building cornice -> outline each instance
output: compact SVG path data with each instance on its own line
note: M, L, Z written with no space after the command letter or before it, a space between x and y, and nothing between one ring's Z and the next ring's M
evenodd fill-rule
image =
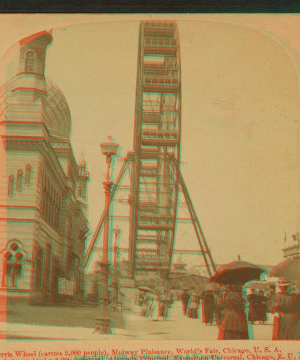
M30 218L32 219L29 218L27 219L21 218L10 218L4 217L6 218L0 218L0 221L13 222L34 222L37 221L33 218L34 219Z
M21 205L6 205L0 204L1 209L2 208L15 209L25 209L36 210L40 211L39 210L37 206Z
M46 95L46 91L41 89L26 87L18 87L11 90L11 91L14 95L14 93L23 92L25 91L26 93L27 91L41 94Z

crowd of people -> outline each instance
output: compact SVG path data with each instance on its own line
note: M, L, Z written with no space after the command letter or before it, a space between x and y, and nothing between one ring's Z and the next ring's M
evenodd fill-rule
M166 320L169 318L171 309L174 302L174 298L173 294L169 291L170 290L166 288L161 291L158 290L154 291L140 291L137 296L135 303L141 307L141 311L140 315L145 316L155 321L162 320Z
M300 339L300 297L299 292L294 283L285 281L277 284L276 288L262 289L248 289L241 284L232 284L220 287L219 289L189 290L184 290L181 295L181 301L184 316L194 319L201 319L204 324L210 326L215 325L219 327L219 340L250 339L252 335L248 325L258 324L263 325L268 321L270 313L274 315L272 316L273 324L273 340L289 340ZM135 303L141 307L141 315L155 321L168 319L175 299L173 294L166 288L163 290L143 291L139 291Z
M182 302L183 310L184 315L196 319L202 318L202 321L207 325L212 325L216 322L220 321L222 314L223 296L224 292L210 290L198 291L195 290L191 291L184 290L181 298ZM202 314L200 313L200 309L202 309Z
M218 290L190 291L185 290L181 297L183 312L185 316L195 319L202 318L202 322L208 325L219 325L219 340L250 339L248 327L249 324L265 324L268 318L268 313L274 313L273 334L273 340L285 340L300 339L300 296L293 283L283 282L278 285L278 292L270 290L266 291L254 289L250 289L248 295L245 291L245 288L240 284L236 284L228 285Z

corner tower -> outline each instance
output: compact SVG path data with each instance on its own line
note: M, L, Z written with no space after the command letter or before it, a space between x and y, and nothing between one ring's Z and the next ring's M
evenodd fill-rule
M50 32L44 31L26 38L19 41L20 47L19 75L24 74L38 76L44 78L45 66L45 58L46 52L48 45L52 42L53 38Z
M43 31L28 37L19 41L19 56L18 63L15 69L10 69L15 73L11 80L7 85L7 90L11 90L16 97L17 95L20 101L25 100L24 97L30 98L36 100L42 97L42 98L46 96L45 67L46 50L53 39L50 32Z

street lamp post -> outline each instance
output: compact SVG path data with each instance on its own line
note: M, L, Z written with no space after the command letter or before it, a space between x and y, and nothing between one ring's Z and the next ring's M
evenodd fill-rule
M114 254L115 255L114 262L114 281L115 283L116 307L118 307L120 303L120 293L119 274L119 236L121 232L121 230L119 227L115 227L117 228L114 228L115 239Z
M104 227L103 253L103 258L100 264L101 278L100 295L100 299L104 308L107 310L110 298L108 289L109 285L109 262L108 258L109 242L109 222L110 214L109 210L110 200L110 194L113 183L111 180L111 161L112 157L116 155L119 147L119 145L113 141L111 136L108 137L108 142L100 144L102 154L106 156L107 171L106 178L105 182L103 182L105 195L105 209L107 213L106 221Z

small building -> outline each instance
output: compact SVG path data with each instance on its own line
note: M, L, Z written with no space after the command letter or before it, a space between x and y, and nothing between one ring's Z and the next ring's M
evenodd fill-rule
M291 236L294 242L292 245L286 246L282 249L284 258L292 258L299 257L300 255L300 234L298 233L295 234Z

